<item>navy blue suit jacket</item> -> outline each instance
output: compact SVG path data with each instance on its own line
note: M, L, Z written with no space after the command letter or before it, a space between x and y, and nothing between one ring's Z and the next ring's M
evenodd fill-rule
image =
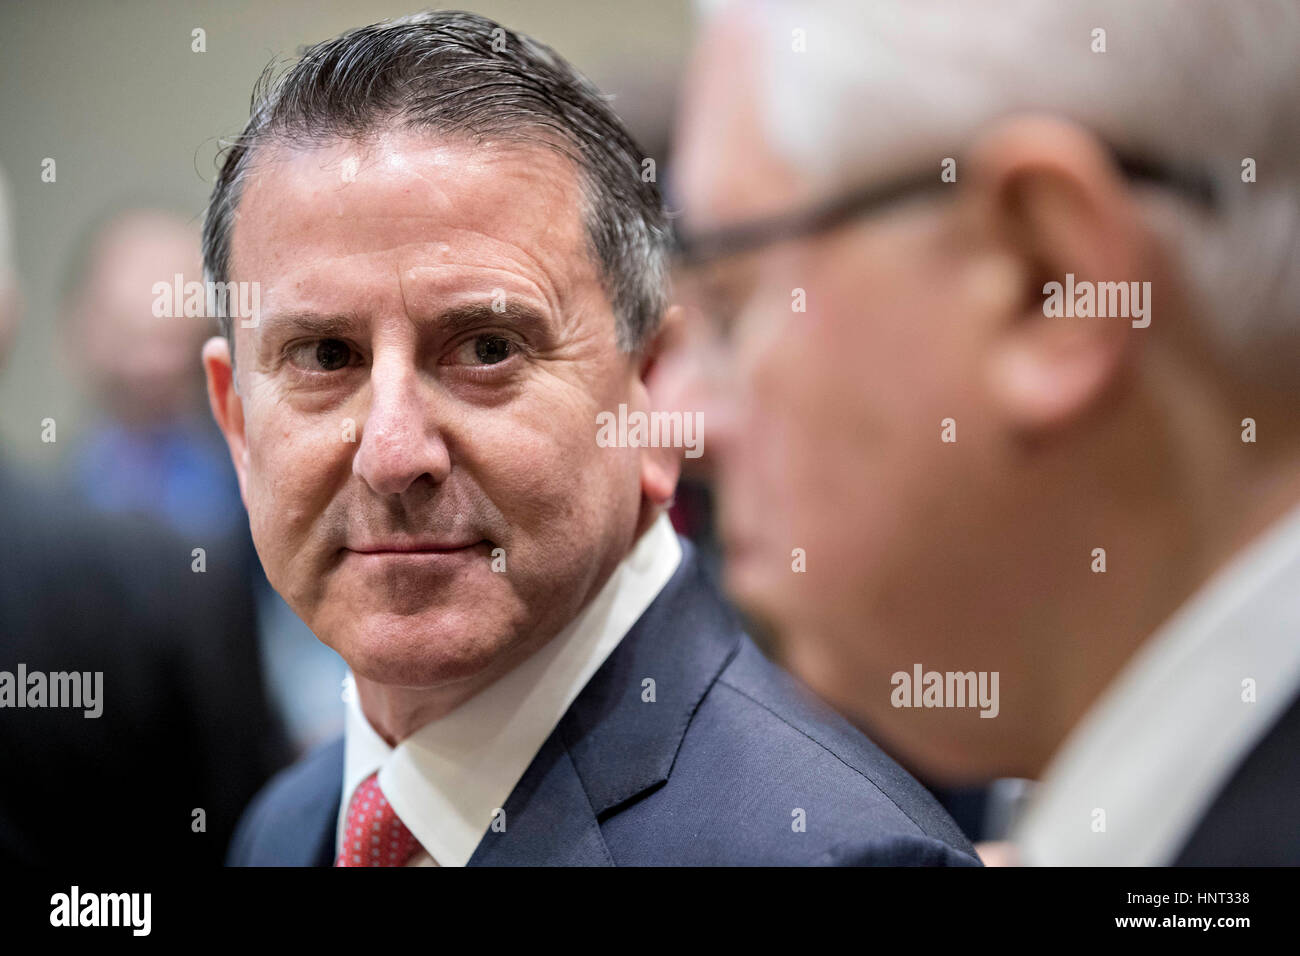
M843 719L826 708L758 651L718 595L689 543L683 540L683 561L677 572L572 704L504 804L506 830L486 833L469 865L806 865L810 864L979 865L969 842L928 791ZM330 865L335 857L335 828L341 800L343 749L342 739L322 747L273 779L248 808L231 844L230 865ZM642 681L654 678L656 701L642 701Z

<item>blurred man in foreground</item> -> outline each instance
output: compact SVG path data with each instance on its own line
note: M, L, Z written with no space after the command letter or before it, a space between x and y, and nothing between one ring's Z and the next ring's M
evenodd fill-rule
M967 841L924 790L836 716L817 709L748 642L662 511L676 483L682 449L600 439L602 415L647 415L645 378L657 355L667 237L658 188L640 177L641 154L600 94L552 51L475 14L431 12L358 29L311 47L287 73L262 86L249 125L222 163L205 226L205 262L213 283L234 283L240 302L260 300L260 312L227 316L226 334L204 347L212 408L230 446L260 557L272 583L319 637L345 657L356 681L344 736L278 778L250 808L231 849L232 864L380 866L521 864L838 863L974 864Z
M708 29L687 92L678 159L683 217L683 291L695 336L696 392L680 401L705 410L718 467L729 586L747 608L783 632L788 663L911 767L936 782L1025 776L1043 781L1014 839L1025 863L1300 863L1300 364L1300 113L1300 10L1288 3L828 2L731 4Z

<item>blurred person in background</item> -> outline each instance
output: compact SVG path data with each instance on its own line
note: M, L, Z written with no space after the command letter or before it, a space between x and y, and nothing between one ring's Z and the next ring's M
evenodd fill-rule
M728 3L706 29L686 91L675 172L683 214L680 287L694 344L677 359L693 371L673 402L703 411L717 468L728 586L744 607L780 632L785 662L926 780L957 784L1015 777L1039 781L999 858L1029 864L1300 864L1300 193L1300 8L1285 2L809 2ZM805 552L806 571L792 573L792 550Z
M288 756L263 691L253 632L255 620L246 580L232 552L208 541L204 573L195 573L192 541L177 538L149 518L100 516L58 484L21 474L0 449L0 746L6 778L0 789L0 861L45 865L124 862L184 866L220 863L242 804ZM18 298L6 189L0 180L0 343L11 343L18 323ZM52 706L59 675L91 675L78 685L96 698L78 707ZM117 346L128 351L138 343L124 337ZM46 425L32 421L33 442Z
M337 733L342 725L341 681L346 671L339 657L321 645L268 584L256 559L235 475L219 433L207 412L199 351L212 329L211 317L185 314L185 283L203 280L198 229L170 211L130 206L103 217L87 233L73 259L64 306L64 349L68 363L87 391L97 415L75 445L67 475L72 486L92 508L105 514L153 517L184 538L234 557L256 603L257 626L242 637L257 641L272 700L299 753Z
M95 509L114 514L152 514L179 533L193 537L222 536L238 532L245 521L235 479L217 432L203 408L202 374L195 356L210 333L210 319L184 315L183 302L173 303L176 275L183 283L203 278L197 229L167 212L136 208L115 213L92 229L70 272L64 331L65 352L76 379L88 389L97 418L88 425L70 464L72 481Z

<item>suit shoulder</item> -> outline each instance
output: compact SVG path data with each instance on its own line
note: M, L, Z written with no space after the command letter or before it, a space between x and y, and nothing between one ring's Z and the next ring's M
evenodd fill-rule
M310 752L300 760L276 774L259 792L244 812L230 846L227 864L233 866L280 865L311 865L320 850L323 833L331 836L341 794L344 739L340 736Z
M742 797L742 801L781 799L790 804L780 819L785 830L794 832L800 809L807 818L815 812L824 819L801 821L809 834L816 823L820 837L807 843L820 846L821 862L906 862L908 858L936 860L952 852L973 858L973 846L928 790L858 730L814 696L801 683L766 658L746 636L699 709L683 743L683 755L730 752L736 771L733 780L743 791L762 796Z

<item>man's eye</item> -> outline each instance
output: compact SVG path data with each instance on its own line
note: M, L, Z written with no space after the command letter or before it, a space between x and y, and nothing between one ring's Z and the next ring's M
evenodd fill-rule
M337 371L347 367L352 361L353 351L347 343L337 339L323 339L299 344L289 349L289 357L294 365L309 371Z
M503 362L512 356L519 349L514 342L504 337L496 335L482 335L466 341L457 350L458 361L470 365L494 365Z

